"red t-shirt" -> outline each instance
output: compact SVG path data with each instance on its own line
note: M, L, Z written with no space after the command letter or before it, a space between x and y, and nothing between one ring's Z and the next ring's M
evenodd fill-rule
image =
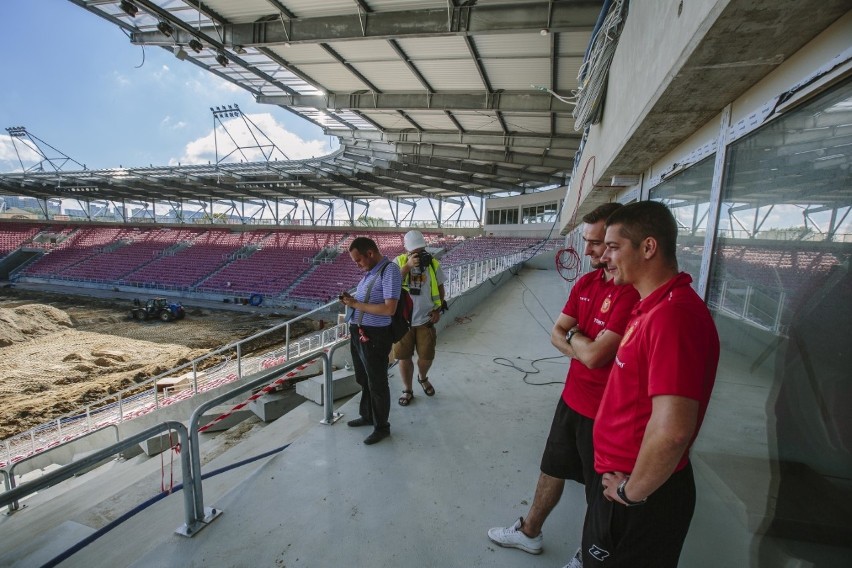
M680 273L638 303L619 347L593 430L595 468L598 473L613 471L632 473L652 410L652 397L660 395L673 395L694 399L700 403L696 435L704 417L714 383L720 350L718 334L708 308L690 286L692 279L687 273ZM680 470L688 463L688 447L675 470Z
M580 331L588 338L595 339L602 330L609 330L619 335L623 335L633 307L640 297L633 286L616 286L611 278L607 283L603 269L599 269L582 276L574 286L564 307L562 313L577 320ZM572 359L562 396L565 403L574 410L586 417L594 419L604 391L612 363L596 369L590 369L577 359Z

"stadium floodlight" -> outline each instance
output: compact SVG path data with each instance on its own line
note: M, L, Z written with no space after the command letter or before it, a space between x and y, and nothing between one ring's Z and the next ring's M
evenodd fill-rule
M186 59L188 55L186 51L184 50L182 46L176 45L173 49L176 58L182 61Z
M7 127L6 129L10 137L25 137L27 134L26 127L20 126L16 126L12 127Z
M157 29L164 35L167 37L171 37L175 31L174 27L166 21L160 21L157 25Z
M203 46L204 47L202 43L196 39L193 39L189 41L188 45L191 49L197 53L199 53L203 50Z
M244 55L248 52L247 51L244 46L240 45L234 45L233 48L234 52L239 55Z
M219 119L226 118L236 118L240 117L241 112L237 104L229 105L213 107L210 107L211 112L213 113L214 117Z
M137 6L130 2L126 0L121 0L119 7L126 14L131 17L136 17L139 10Z
M216 56L215 58L218 63L224 67L228 65L229 61L228 59L223 52L219 52Z

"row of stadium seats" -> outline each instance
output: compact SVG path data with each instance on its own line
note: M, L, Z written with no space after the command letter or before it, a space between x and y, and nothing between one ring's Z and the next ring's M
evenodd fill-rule
M392 258L403 251L403 233L371 232L271 230L267 229L234 232L224 229L139 227L47 226L0 223L0 242L8 243L6 253L21 247L32 248L48 234L58 236L43 256L16 275L142 287L159 287L238 296L258 293L269 296L324 302L357 284L362 274L349 257L348 249L354 237L364 235L375 240L384 254ZM542 243L538 239L487 237L461 238L428 231L423 234L433 251L448 251L442 262L447 266L538 247ZM556 241L546 243L548 248Z

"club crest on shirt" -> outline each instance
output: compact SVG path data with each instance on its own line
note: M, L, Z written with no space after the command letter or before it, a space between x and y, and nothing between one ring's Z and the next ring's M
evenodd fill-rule
M635 322L629 326L624 335L620 343L620 346L625 344L630 338L635 330L636 325Z
M589 554L594 558L599 561L604 561L610 554L608 551L602 548L597 545L592 545L589 549Z
M609 296L604 299L600 308L600 312L603 313L607 313L611 306L611 299Z

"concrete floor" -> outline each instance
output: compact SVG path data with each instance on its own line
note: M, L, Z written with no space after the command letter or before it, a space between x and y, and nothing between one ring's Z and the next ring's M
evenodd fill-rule
M270 425L248 424L205 441L206 472L292 442L284 451L204 481L204 504L225 512L191 540L173 532L183 521L183 495L174 494L145 509L62 563L61 567L122 566L155 567L322 567L338 565L472 567L563 566L578 547L584 508L582 487L571 482L544 528L544 552L540 557L493 545L485 534L489 527L509 524L527 511L537 480L539 459L568 364L549 344L549 329L564 303L566 287L554 270L526 270L496 289L472 313L447 315L458 319L440 333L437 358L430 376L438 394L428 399L418 387L410 407L391 406L392 437L370 448L361 442L370 429L350 429L344 423L357 415L358 395L339 406L345 417L333 426L320 425L321 407L308 402ZM169 459L139 457L112 463L27 499L24 511L0 518L0 566L38 566L118 516L158 493L164 470L168 483ZM736 497L714 479L713 469L697 459L698 508L680 565L691 568L751 566L753 540ZM398 397L401 387L396 369L390 378L393 401ZM531 371L535 360L540 373L527 375L507 364ZM180 481L178 461L174 461L175 483Z

